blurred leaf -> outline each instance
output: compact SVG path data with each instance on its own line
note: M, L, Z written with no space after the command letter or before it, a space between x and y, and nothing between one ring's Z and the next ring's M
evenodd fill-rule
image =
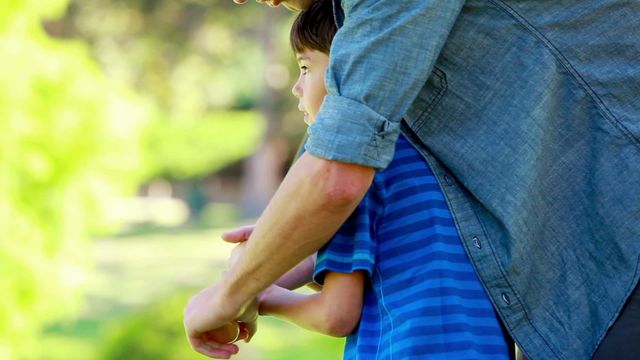
M239 160L251 154L257 147L265 129L265 123L260 114L256 112L244 111L215 112L202 120L166 121L158 121L154 127L150 129L148 154L150 163L155 165L155 175L175 179L182 179L205 175L221 168L231 162Z
M0 143L0 225L4 235L0 247L0 289L3 300L0 304L0 358L9 359L16 357L20 350L30 345L42 324L72 313L79 307L79 293L89 261L86 256L86 240L90 232L109 225L104 222L102 210L106 198L134 191L141 176L141 136L146 125L147 107L134 95L105 78L89 56L87 47L77 42L52 41L41 29L40 22L42 17L60 13L66 2L58 0L45 3L33 0L22 0L0 5L0 14L7 16L5 26L0 28L0 57L4 60L0 72Z

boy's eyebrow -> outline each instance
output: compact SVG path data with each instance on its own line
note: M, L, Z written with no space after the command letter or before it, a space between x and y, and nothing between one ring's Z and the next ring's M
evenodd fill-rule
M304 55L299 55L296 59L297 61L308 60L309 60L309 57Z

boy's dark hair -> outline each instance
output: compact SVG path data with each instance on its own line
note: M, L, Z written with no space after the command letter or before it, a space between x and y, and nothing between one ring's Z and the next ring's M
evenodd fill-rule
M333 15L333 5L331 0L315 0L308 9L299 13L292 26L290 34L290 42L295 53L302 53L306 49L319 51L329 55L330 46L337 29Z

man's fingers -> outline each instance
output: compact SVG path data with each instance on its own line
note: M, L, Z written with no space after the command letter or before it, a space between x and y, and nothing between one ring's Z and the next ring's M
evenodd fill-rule
M204 355L217 359L229 359L233 355L237 353L239 349L236 345L228 344L221 344L204 342L195 348L196 351Z
M204 344L199 347L195 348L195 351L203 355L216 359L228 359L230 358L232 354L227 351L221 350L222 349L217 349L212 347L207 344Z
M281 0L256 0L256 2L261 3L266 3L270 6L274 7L279 5L281 2ZM249 0L232 0L236 3L239 4L243 4L247 2Z
M217 359L228 359L239 351L239 349L236 345L230 344L220 344L214 341L208 340L203 335L199 335L201 336L189 337L189 341L193 349L197 352L209 357Z
M243 226L233 230L226 232L222 234L222 239L227 242L234 243L242 242L247 240L253 231L256 225L246 225L248 226Z

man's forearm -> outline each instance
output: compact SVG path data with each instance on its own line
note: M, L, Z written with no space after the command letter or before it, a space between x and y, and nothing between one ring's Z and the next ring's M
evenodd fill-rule
M325 244L354 210L368 189L375 173L374 169L357 165L330 161L304 154L293 166L257 223L243 254L230 270L223 275L219 284L221 291L220 297L228 304L245 304L286 272Z

